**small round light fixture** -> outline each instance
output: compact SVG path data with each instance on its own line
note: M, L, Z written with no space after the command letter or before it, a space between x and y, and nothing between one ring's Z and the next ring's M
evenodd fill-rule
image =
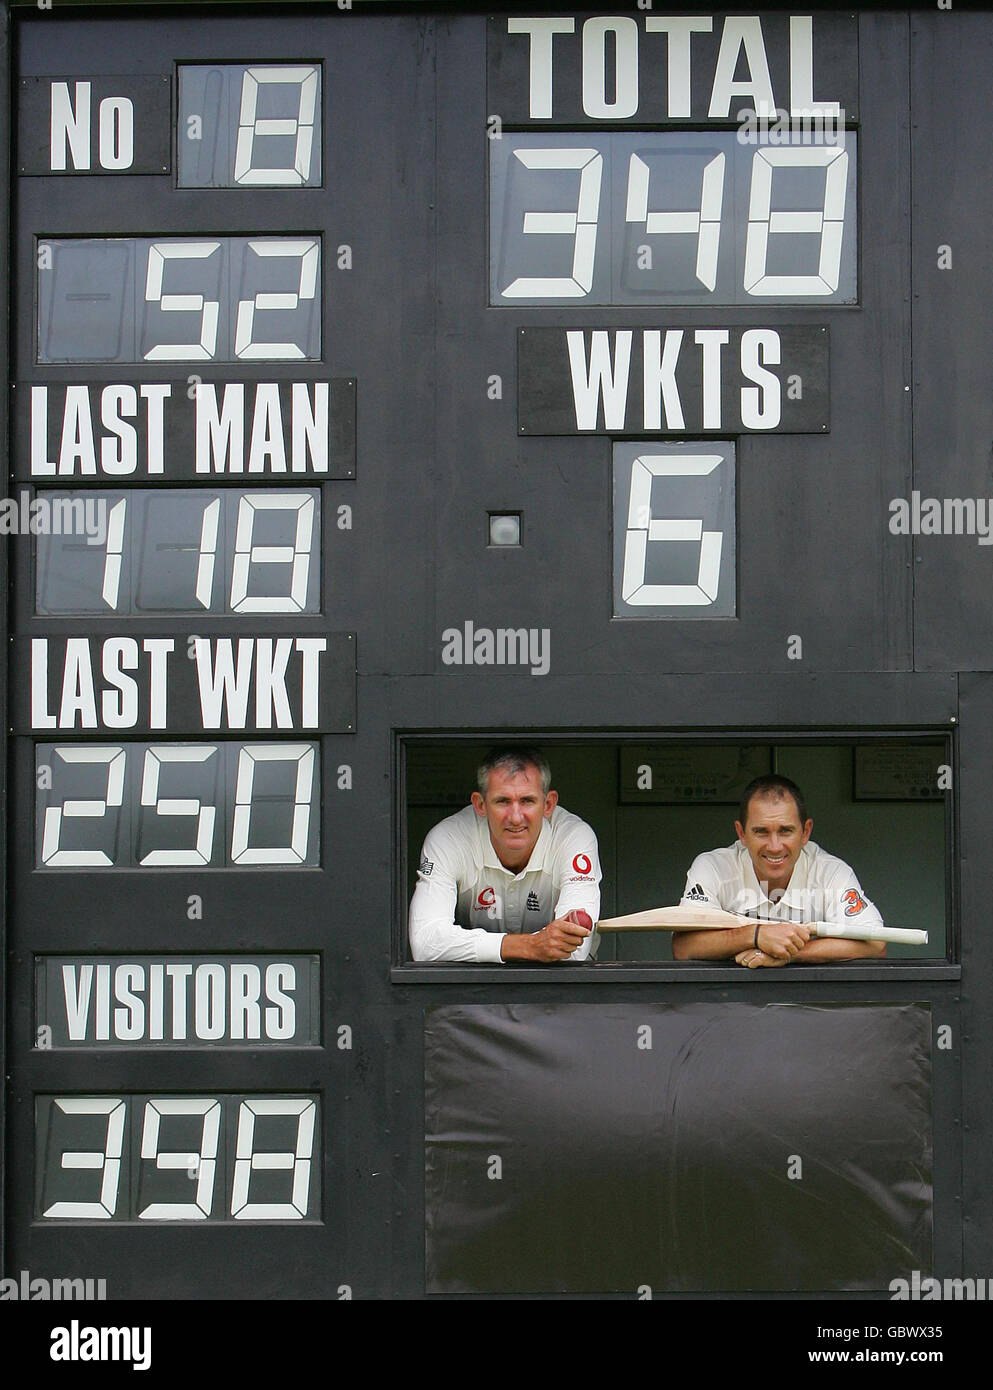
M519 547L521 543L522 521L521 513L488 513L488 546L493 547Z

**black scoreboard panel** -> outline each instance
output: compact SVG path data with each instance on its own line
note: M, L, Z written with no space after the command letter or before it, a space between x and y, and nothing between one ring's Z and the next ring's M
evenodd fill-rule
M570 11L365 4L5 8L12 131L0 143L9 171L8 475L0 522L7 558L4 1275L106 1278L110 1298L340 1300L444 1296L888 1295L895 1279L984 1275L992 1259L990 878L989 439L985 144L973 112L993 66L993 16L923 11ZM663 933L604 937L597 962L556 966L413 962L405 933L422 836L467 801L481 750L521 736L545 747L562 801L598 833L605 917L677 900L693 854L731 840L737 794L752 774L776 769L805 786L819 843L851 862L887 920L929 932L928 946L892 948L888 959L750 972L729 963L675 962ZM575 1200L545 1201L534 1174L570 1155L583 1176ZM778 1219L741 1223L738 1204L774 1183L783 1195Z
M783 1264L789 1262L795 1291L884 1286L892 1263L930 1263L929 1015L927 1009L788 1007L771 1010L752 1005L653 1006L646 1002L625 1006L474 1006L432 1009L426 1025L427 1275L429 1292L609 1292L635 1267L653 1291L781 1289ZM784 1132L806 1133L807 1160L820 1171L805 1190L802 1180L769 1211L760 1198ZM782 1081L795 1067L810 1068L848 1053L847 1069L804 1098ZM496 1211L478 1153L500 1149L514 1187ZM548 1183L548 1172L568 1171L577 1148L587 1156L565 1188ZM636 1070L627 1059L632 1036L641 1037L644 1066ZM818 1221L818 1207L827 1202L836 1214L830 1233ZM873 1150L872 1180L867 1181L858 1156ZM510 1072L502 1086L492 1082L501 1067ZM545 1115L550 1090L556 1097L552 1118ZM587 1214L584 1223L574 1220L577 1202ZM489 1106L478 1106L479 1090L489 1093ZM772 1060L784 1049L790 1062ZM724 1178L734 1170L735 1191ZM880 1203L877 1183L890 1199Z

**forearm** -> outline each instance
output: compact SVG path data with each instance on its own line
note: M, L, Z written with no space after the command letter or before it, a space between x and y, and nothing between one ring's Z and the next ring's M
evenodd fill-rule
M593 938L591 917L583 911L573 911L565 919L555 919L535 933L509 934L502 939L501 952L502 960L524 960L559 964L567 960L585 959L584 948L588 949Z
M538 960L536 950L536 934L528 933L508 933L502 936L500 950L501 958L505 961Z
M458 891L456 882L447 880L427 882L422 879L418 883L412 898L408 921L408 933L412 958L416 961L441 961L475 963L484 962L499 962L502 933L476 928L463 929L455 920Z
M441 961L471 963L499 962L500 958L500 946L504 938L503 934L479 929L464 929L455 923L415 923L411 921L409 935L412 956L415 961Z
M801 962L809 963L866 958L883 958L886 952L886 943L879 941L864 941L831 937L816 937L800 950L793 959Z
M753 946L756 927L748 925L736 928L695 931L676 931L672 933L672 949L674 960L690 959L707 960L731 959L740 952Z

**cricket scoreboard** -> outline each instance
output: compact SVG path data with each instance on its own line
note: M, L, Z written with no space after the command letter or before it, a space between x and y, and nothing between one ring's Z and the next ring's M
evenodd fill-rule
M4 5L2 133L6 483L0 516L5 551L4 1276L104 1280L111 1299L378 1299L457 1296L869 1295L989 1270L992 1053L993 622L988 148L976 103L993 73L993 16L930 9L582 10L363 4L77 5ZM740 790L757 773L782 771L803 785L818 842L853 865L887 922L928 931L929 946L891 948L888 957L750 972L730 962L674 961L665 934L603 937L596 961L556 966L413 961L405 920L425 831L467 802L485 748L517 739L542 745L563 803L598 834L604 917L679 900L694 855L732 840Z

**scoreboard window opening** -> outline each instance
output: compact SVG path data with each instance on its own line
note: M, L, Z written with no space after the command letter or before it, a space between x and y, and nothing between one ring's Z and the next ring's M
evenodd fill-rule
M316 742L77 744L36 744L35 864L37 869L244 868L301 868L318 866L321 798L319 746Z
M37 249L38 363L241 362L317 361L321 355L320 237L314 236L202 236L197 237L40 239Z
M775 146L748 142L740 131L607 131L506 133L490 143L490 304L714 305L773 304L854 304L857 300L857 136L838 128L835 143L810 143L806 132L791 131Z
M44 492L52 514L71 521L85 514L101 523L88 535L83 525L64 526L59 534L40 534L36 540L35 611L38 616L87 615L95 616L194 613L252 616L263 614L317 614L320 610L321 548L320 490L297 487L290 490L201 489L145 489Z
M848 864L888 925L928 931L927 945L887 945L887 958L895 960L953 960L951 931L955 875L950 738L931 732L879 732L837 737L781 734L684 737L637 736L566 739L536 734L515 738L503 731L470 740L400 736L398 754L402 768L404 875L399 891L404 926L425 835L435 824L468 804L481 757L495 744L535 743L547 757L560 805L588 822L598 837L602 870L601 916L615 916L680 902L692 861L698 854L734 843L739 797L752 778L773 771L793 779L804 792L817 846ZM598 960L671 961L670 933L629 932L602 938ZM399 960L410 960L405 933Z

